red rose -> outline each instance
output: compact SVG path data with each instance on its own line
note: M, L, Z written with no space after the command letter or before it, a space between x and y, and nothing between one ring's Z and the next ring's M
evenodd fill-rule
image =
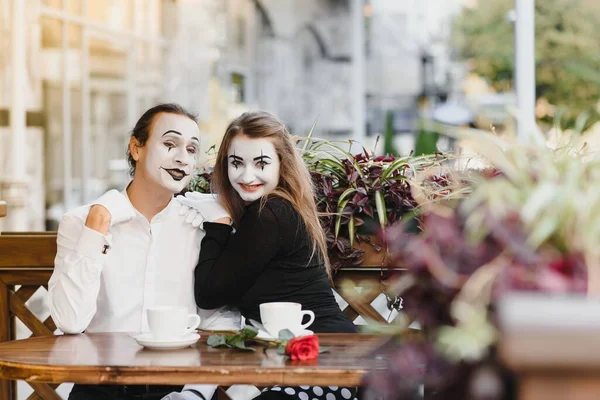
M291 339L287 344L285 349L285 353L290 356L291 360L298 360L302 361L315 359L318 358L319 352L319 338L315 335L309 335Z

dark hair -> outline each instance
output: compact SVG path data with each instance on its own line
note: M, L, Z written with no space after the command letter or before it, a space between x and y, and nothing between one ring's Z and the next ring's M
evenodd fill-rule
M195 122L197 122L197 116L194 114L188 111L180 105L175 103L163 103L155 106L147 110L140 118L131 132L130 137L136 138L142 148L146 143L149 137L151 127L156 115L163 113L178 114L189 118ZM132 156L129 149L129 144L126 152L127 160L130 167L129 173L132 178L134 176L136 168L136 162Z

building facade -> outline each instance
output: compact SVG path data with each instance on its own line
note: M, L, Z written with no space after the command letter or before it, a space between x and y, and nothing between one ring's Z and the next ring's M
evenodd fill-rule
M386 110L398 110L399 131L412 123L418 97L423 91L422 54L427 49L436 60L435 79L442 83L449 54L441 37L446 34L450 14L441 12L433 20L428 10L448 4L442 0L402 2L387 0L0 0L0 197L9 203L9 214L0 229L34 231L54 228L64 211L90 201L108 189L124 187L128 180L125 153L129 132L142 112L157 102L177 101L198 114L205 150L201 162L209 162L214 155L211 146L218 144L228 121L245 110L261 108L278 115L297 135L304 135L316 119L316 135L343 140L351 138L364 142L373 141L364 134L381 134ZM407 123L402 123L402 110L407 110Z

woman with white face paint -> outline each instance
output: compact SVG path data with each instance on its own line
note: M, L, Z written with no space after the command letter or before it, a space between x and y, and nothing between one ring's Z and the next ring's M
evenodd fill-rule
M214 188L222 205L232 217L236 231L229 224L204 222L203 227L206 233L201 246L199 261L195 271L195 299L200 308L214 308L226 305L236 305L246 319L261 321L259 307L260 303L277 302L301 303L302 309L314 311L315 319L309 328L315 332L357 332L355 325L343 315L332 293L329 265L327 257L325 236L318 219L311 178L291 135L280 121L266 112L250 112L242 115L230 123L223 138L217 157L213 177ZM258 398L305 398L350 399L356 390L345 388L274 387L266 389Z

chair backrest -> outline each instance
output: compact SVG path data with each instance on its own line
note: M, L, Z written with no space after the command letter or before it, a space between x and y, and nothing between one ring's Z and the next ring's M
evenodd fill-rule
M29 234L24 232L16 234L10 234L6 232L0 235L0 268L17 270L24 269L53 269L56 252L56 234Z
M53 271L56 252L56 233L34 233L28 232L10 233L6 232L0 235L0 342L16 339L16 320L18 319L32 332L32 336L40 336L53 335L56 327L50 316L41 322L27 307L26 302L42 287L47 289L49 279ZM16 387L14 382L4 380L0 380L0 399L12 400L16 398ZM35 391L42 393L41 398L45 398L43 394L53 393L54 385L36 384Z

